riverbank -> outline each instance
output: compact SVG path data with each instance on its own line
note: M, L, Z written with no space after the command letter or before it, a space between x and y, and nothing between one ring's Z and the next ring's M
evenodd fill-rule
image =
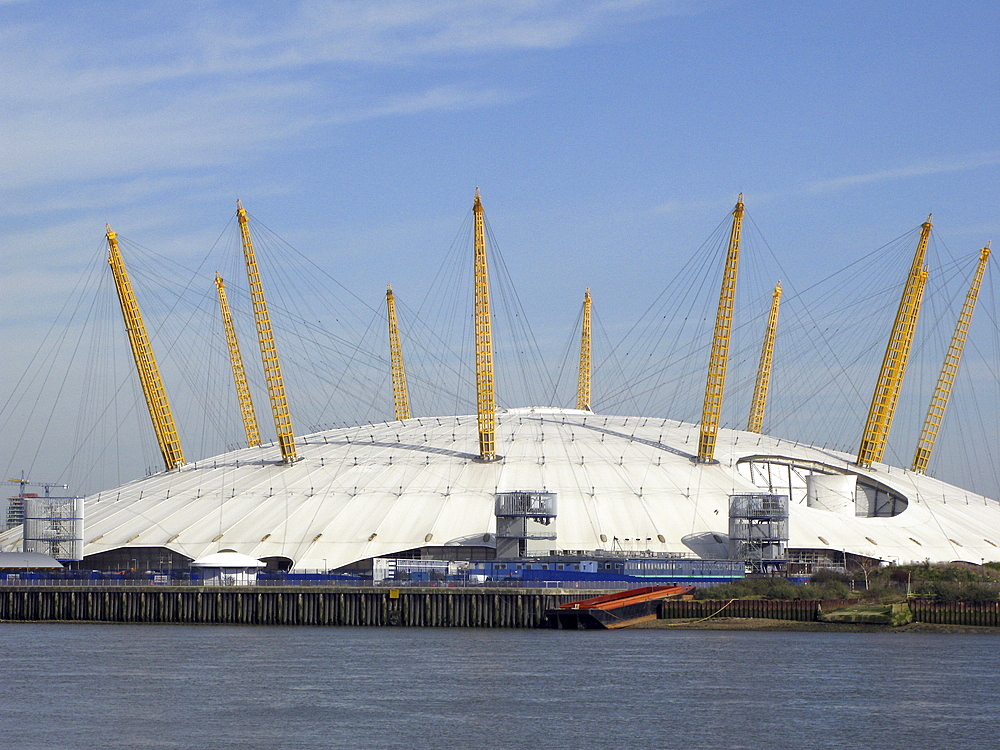
M971 634L975 633L995 635L998 631L996 627L984 626L951 625L917 622L895 627L884 625L877 625L854 623L835 623L816 621L793 621L764 618L715 618L708 620L663 619L650 621L636 625L633 629L671 629L694 630L749 631L848 633L872 633L877 632L939 634Z
M400 627L538 628L546 626L546 611L604 592L558 589L467 587L381 587L259 586L203 587L153 585L141 586L0 586L0 622L78 622ZM971 632L985 631L1000 632L1000 603L939 603L920 601L880 607L889 611L880 623L872 606L850 601L687 600L669 599L660 602L651 621L638 627L717 629L871 631L890 629L903 632L917 625L931 627L927 632L969 627ZM839 616L844 622L819 622Z

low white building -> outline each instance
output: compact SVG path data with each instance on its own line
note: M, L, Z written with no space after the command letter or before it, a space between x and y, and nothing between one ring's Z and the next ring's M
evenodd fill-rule
M260 569L265 567L265 563L257 559L230 549L226 549L219 552L207 555L191 562L191 568L199 572L201 576L201 582L205 585L223 585L227 586L248 585L255 585L257 581L257 574Z

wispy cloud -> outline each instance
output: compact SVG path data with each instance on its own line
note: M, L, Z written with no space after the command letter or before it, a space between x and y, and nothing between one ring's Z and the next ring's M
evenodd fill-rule
M189 170L231 165L249 154L290 147L317 128L356 123L383 117L507 105L534 94L529 91L485 86L450 61L527 50L565 48L654 15L686 11L691 3L648 0L514 0L470 6L463 0L307 2L249 7L215 3L178 8L133 6L120 18L120 10L69 7L57 23L26 4L0 30L0 62L7 82L0 92L0 140L9 145L0 182L9 195L8 207L35 205L32 194L47 185L72 186L107 180L133 180L155 172L162 180ZM386 65L396 70L421 67L421 77L385 76Z
M990 166L1000 165L1000 152L985 152L965 156L946 161L928 161L901 167L813 182L806 186L810 192L827 192L863 184L954 172L960 172Z

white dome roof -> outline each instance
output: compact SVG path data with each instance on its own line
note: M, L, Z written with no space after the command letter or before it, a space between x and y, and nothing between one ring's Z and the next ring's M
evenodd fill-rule
M719 430L715 464L695 463L699 426L660 418L606 416L575 410L532 408L504 411L498 415L497 448L503 459L491 464L478 461L477 416L426 417L319 432L295 439L300 461L284 466L276 445L234 451L151 476L86 498L85 556L124 547L165 547L196 560L224 546L254 558L287 557L300 569L334 568L357 560L495 534L494 500L496 492L524 490L558 493L557 547L564 550L629 549L717 556L724 552L728 534L728 501L731 494L769 491L758 475L764 466L780 467L792 484L789 547L841 551L897 562L1000 559L1000 503L922 475L879 464L869 470L858 468L847 454L740 431ZM812 471L854 474L904 509L891 517L865 517L809 506L798 484ZM0 534L0 549L20 546L20 528Z

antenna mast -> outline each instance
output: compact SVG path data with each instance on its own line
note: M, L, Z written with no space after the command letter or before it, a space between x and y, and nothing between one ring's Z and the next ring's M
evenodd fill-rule
M396 419L402 421L411 417L401 342L398 327L394 295L391 289L391 285L387 285L386 300L389 332L391 371Z
M294 462L297 457L292 424L275 341L249 229L247 213L238 199L237 204L237 218L239 223L250 291L266 383L278 440L283 460L287 464Z
M137 369L141 385L158 444L166 469L171 470L184 464L185 460L172 413L164 386L128 273L120 253L116 233L106 224L106 235L109 246L109 264L111 268L124 319L130 345Z
M981 249L979 262L956 325L928 410L923 428L917 444L912 466L912 471L924 473L929 463L937 435L944 418L952 388L955 381L974 312L982 280L990 253L990 244Z
M919 240L891 333L872 400L857 458L857 465L868 468L882 459L892 422L915 331L927 278L927 269L924 262L928 242L932 226L931 215L922 226Z
M248 447L255 447L261 444L259 429L237 337L225 289L223 278L217 273L215 279L231 364L238 401L245 430Z
M479 191L476 187L473 210L474 216L474 250L475 296L474 304L477 404L480 456L481 461L494 461L498 459L495 442L495 436L497 423L490 307L484 217Z
M583 308L578 386L577 409L591 411L591 377L592 373L591 352L591 295L588 287L584 294Z
M782 287L779 280L774 289L773 297L759 363L748 423L747 432L761 433L769 387L773 357L774 347Z
M708 373L699 440L697 462L710 463L714 461L714 453L721 412L726 373L734 307L739 255L742 220L744 211L742 192L732 213L733 219L725 269L722 282Z

